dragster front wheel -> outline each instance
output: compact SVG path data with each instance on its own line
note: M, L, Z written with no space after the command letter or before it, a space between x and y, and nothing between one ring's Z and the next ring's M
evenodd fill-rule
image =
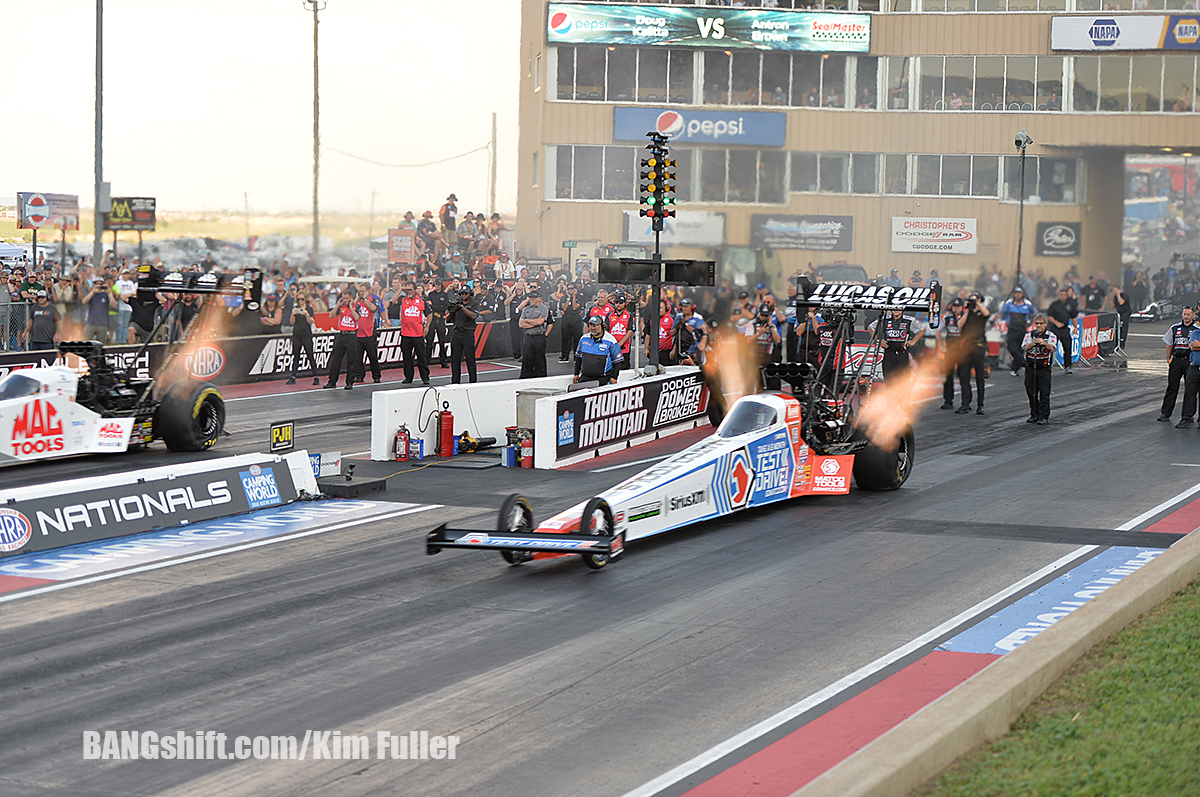
M580 533L601 536L612 536L615 532L615 525L612 510L604 499L594 496L586 505L580 523ZM612 557L606 554L583 554L582 559L584 564L591 569L598 570L606 566Z
M533 513L529 501L524 497L518 494L510 494L503 503L500 510L497 525L497 532L516 532L527 533L534 531ZM532 559L532 553L526 551L502 550L500 554L504 561L511 565L517 565Z

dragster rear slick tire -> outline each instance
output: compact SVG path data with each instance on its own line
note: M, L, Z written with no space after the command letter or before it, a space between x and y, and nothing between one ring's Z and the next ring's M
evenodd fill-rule
M170 450L184 452L202 451L214 446L220 438L225 420L225 407L223 397L217 388L209 382L198 382L189 380L168 387L155 414L153 427L155 436L161 438Z
M532 509L528 500L519 494L510 494L503 502L498 515L497 532L532 532L535 528ZM533 556L529 551L501 550L500 554L504 561L511 565L516 565L532 560Z
M613 514L611 508L603 498L593 497L586 505L580 523L580 533L602 536L615 536L615 527ZM616 558L619 554L612 556L605 554L583 554L581 557L584 564L591 569L598 570L604 568L611 560Z
M889 450L878 445L872 441L866 447L855 454L853 473L856 485L859 489L875 491L886 491L895 490L902 486L912 471L915 452L915 437L912 428L908 427L899 436L896 450Z

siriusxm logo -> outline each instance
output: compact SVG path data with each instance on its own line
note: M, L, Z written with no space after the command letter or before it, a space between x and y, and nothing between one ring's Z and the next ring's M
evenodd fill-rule
M575 431L574 414L568 411L564 410L562 416L558 418L557 444L561 446L573 444L575 440Z
M1111 18L1095 19L1087 32L1096 47L1108 47L1115 44L1120 34L1120 29L1115 19Z

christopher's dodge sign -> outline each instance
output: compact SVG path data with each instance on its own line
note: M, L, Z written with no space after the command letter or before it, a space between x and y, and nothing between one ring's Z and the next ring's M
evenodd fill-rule
M557 434L556 458L560 459L576 453L627 440L636 436L704 417L707 411L708 393L699 372L680 376L642 380L580 394L569 395L556 402Z

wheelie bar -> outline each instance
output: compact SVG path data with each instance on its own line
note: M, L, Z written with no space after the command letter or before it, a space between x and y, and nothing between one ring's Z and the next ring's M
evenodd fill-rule
M444 523L426 535L426 555L435 555L445 548L454 548L558 553L603 554L614 556L624 549L624 533L608 536L562 533L489 532L449 529Z

